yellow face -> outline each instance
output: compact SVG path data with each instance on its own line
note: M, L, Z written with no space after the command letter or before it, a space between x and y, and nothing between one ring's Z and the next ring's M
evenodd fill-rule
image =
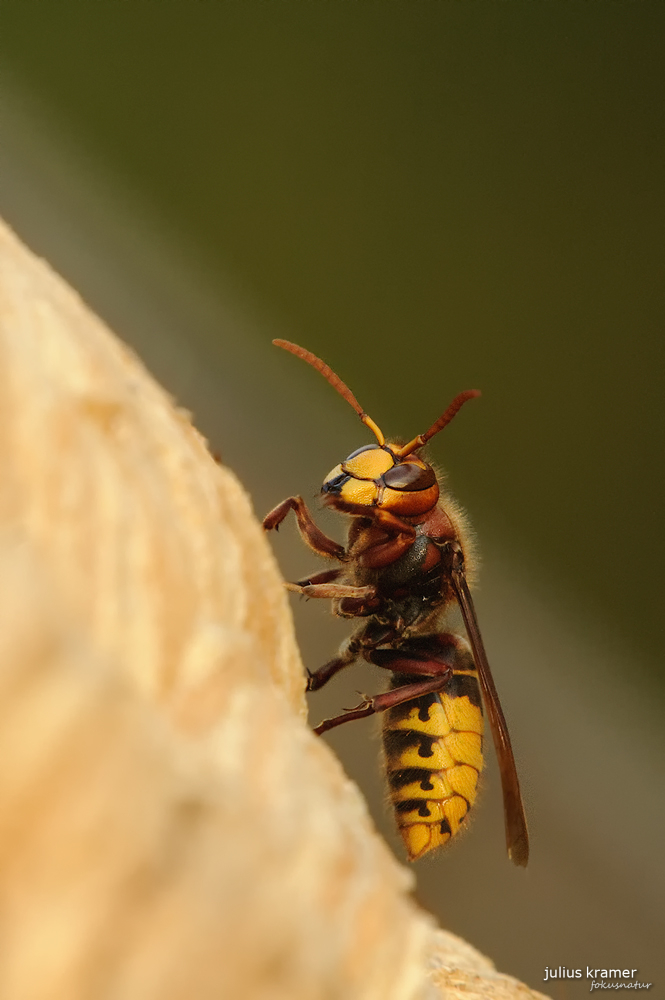
M436 505L439 495L438 483L433 468L413 453L402 460L396 458L394 451L399 446L387 444L382 446L370 445L353 452L344 462L334 468L323 481L322 492L332 506L352 505L362 507L379 507L403 516L413 516L427 512Z

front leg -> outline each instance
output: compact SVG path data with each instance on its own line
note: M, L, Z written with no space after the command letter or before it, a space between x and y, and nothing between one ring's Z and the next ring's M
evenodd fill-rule
M309 511L301 496L296 496L285 499L270 512L266 516L263 521L263 526L265 530L277 529L291 509L295 512L299 530L304 541L314 552L320 555L334 558L342 562L346 561L347 556L345 548L328 537L320 530L313 520Z
M357 544L350 545L351 557L363 568L376 569L385 567L393 563L408 551L416 540L417 532L413 525L389 511L376 507L369 507L335 499L335 509L362 519L369 527L360 530Z

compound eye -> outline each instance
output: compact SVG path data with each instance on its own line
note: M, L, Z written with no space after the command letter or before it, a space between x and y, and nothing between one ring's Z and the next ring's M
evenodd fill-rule
M433 469L429 466L424 468L414 463L405 462L397 465L385 472L382 477L383 483L392 489L403 491L418 491L427 489L436 484L437 480Z

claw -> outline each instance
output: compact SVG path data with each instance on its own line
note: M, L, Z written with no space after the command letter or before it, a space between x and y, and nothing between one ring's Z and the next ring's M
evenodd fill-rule
M352 708L344 708L343 711L347 712L351 712L360 710L373 706L373 698L357 690L357 694L362 698L362 700L359 705L355 706Z

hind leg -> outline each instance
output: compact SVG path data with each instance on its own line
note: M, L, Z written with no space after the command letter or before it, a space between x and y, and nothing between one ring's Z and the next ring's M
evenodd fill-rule
M365 718L428 694L440 691L445 687L453 673L452 668L442 664L440 676L431 677L409 684L403 685L381 694L365 698L357 708L346 711L340 715L324 721L314 728L314 732L319 735L347 722Z
M413 637L397 646L389 646L390 639L384 637L381 642L371 644L366 642L362 648L363 657L374 664L390 670L395 674L414 678L412 683L403 684L384 693L366 699L357 707L329 720L325 720L313 731L320 734L345 723L370 716L430 693L441 691L451 679L455 669L459 670L466 660L471 670L473 663L468 645L462 638L451 633L436 633L428 635Z

